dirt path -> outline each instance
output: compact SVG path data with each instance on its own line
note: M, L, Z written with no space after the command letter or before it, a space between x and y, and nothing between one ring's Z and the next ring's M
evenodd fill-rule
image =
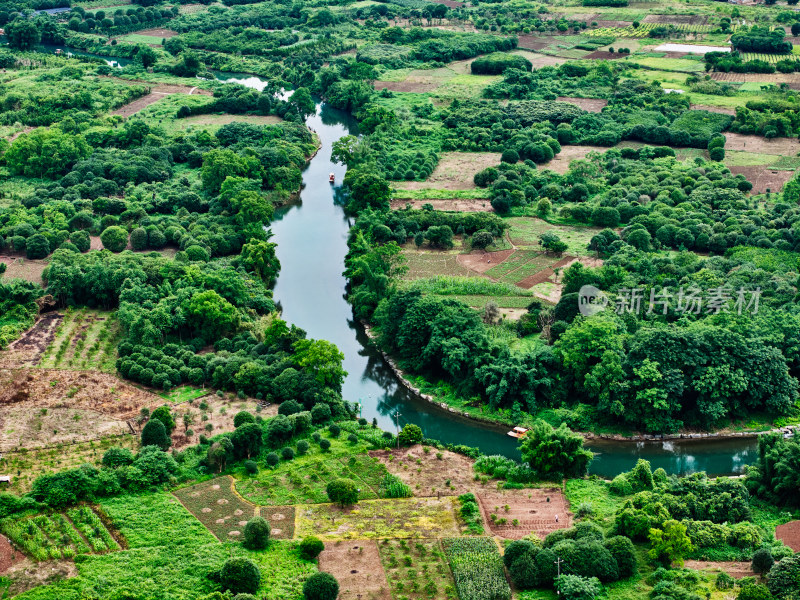
M128 84L144 84L150 86L150 93L116 109L110 114L126 117L130 116L142 110L152 104L171 94L180 93L189 95L193 94L211 96L212 92L196 87L185 86L183 85L154 83L138 80L127 80L114 77L109 77L117 82Z
M126 117L130 116L142 110L148 106L166 97L169 94L162 92L152 92L142 97L111 112L111 114Z
M33 131L33 130L37 128L32 126L28 126L23 129L15 133L11 136L8 139L9 143L13 142L14 140L20 136L20 135L29 133Z
M751 563L746 561L738 562L732 561L728 562L714 561L704 561L686 560L684 563L684 568L701 571L714 571L716 572L723 571L735 579L740 579L744 577L753 576L754 574L751 568Z

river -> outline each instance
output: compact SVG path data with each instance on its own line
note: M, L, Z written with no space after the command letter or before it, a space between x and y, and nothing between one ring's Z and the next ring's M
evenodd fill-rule
M342 136L359 134L357 124L350 114L320 104L306 123L319 135L322 146L303 172L303 187L298 202L278 210L271 226L281 268L273 293L285 319L307 331L310 338L330 340L345 354L344 367L348 374L343 385L344 399L360 402L361 415L369 420L376 419L382 429L394 431L397 424L415 423L421 427L426 437L450 443L474 446L487 453L519 458L516 440L506 435L506 427L491 427L453 414L418 398L401 385L381 355L369 343L363 328L353 320L352 310L345 298L344 258L347 252L347 237L352 223L342 210L341 183L347 168L330 161L332 144ZM745 465L754 463L757 457L757 441L752 438L733 438L652 442L627 442L593 441L587 446L597 453L589 471L607 479L632 468L639 457L649 460L654 469L662 467L669 473L682 474L704 470L713 476L740 473ZM258 90L265 88L264 80L248 74L218 73L218 80L239 83ZM112 66L125 66L129 61L100 56ZM336 183L332 186L327 179L334 172Z

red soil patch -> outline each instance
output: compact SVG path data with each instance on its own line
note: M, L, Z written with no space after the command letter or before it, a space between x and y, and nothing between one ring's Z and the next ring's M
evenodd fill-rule
M369 455L384 464L389 472L397 476L411 487L415 496L460 495L473 490L477 485L474 479L473 460L461 455L449 451L432 449L426 454L420 444L407 448L369 451ZM437 458L437 453L441 453L441 459ZM449 480L450 486L446 485Z
M66 408L90 410L119 419L126 419L135 417L143 406L154 408L164 403L163 399L156 395L128 384L114 376L97 372L50 369L5 369L0 372L0 407L12 406L24 403L28 408Z
M23 553L13 548L12 547L7 537L3 536L0 536L0 573L4 573L16 563L23 561L25 557Z
M377 90L387 89L396 92L406 92L423 93L432 91L440 85L439 83L420 82L408 81L396 82L378 81L374 81L374 89Z
M138 31L132 32L133 34L158 37L168 39L175 36L179 35L178 33L172 30L160 28L155 28L151 29L146 29Z
M606 60L624 58L622 57L627 56L627 54L613 53L606 51L601 51L597 50L588 54L583 58L588 59Z
M144 96L115 110L110 114L126 117L130 116L142 110L148 106L164 98L167 94L160 92L152 92Z
M766 166L734 166L729 168L733 174L743 174L747 180L753 184L753 188L751 193L760 194L769 191L773 193L780 192L787 181L794 175L794 171L788 170L773 170Z
M377 543L372 539L362 541L352 541L330 542L325 543L325 549L319 556L319 570L330 573L339 581L340 592L338 596L338 600L355 600L363 598L378 600L391 600L392 596L380 558Z
M567 256L552 265L552 267L548 267L516 283L516 285L524 289L529 289L535 285L550 280L555 274L554 268L564 268L579 260L577 257Z
M477 497L482 510L485 522L493 535L506 539L520 539L532 532L541 538L556 530L569 528L572 523L572 518L566 498L558 488L533 488L517 490L501 490L490 492L478 492Z
M518 38L519 41L518 46L521 48L535 50L540 50L545 48L550 45L551 42L542 40L541 38L534 36L527 35L523 35Z
M580 108L589 112L600 113L604 107L608 104L608 101L604 99L595 99L571 97L558 97L556 101L569 103L577 106Z
M776 138L769 140L759 136L725 132L726 140L725 150L737 150L755 153L771 154L783 156L795 156L800 148L797 138Z
M796 520L777 526L776 528L775 535L776 539L780 540L787 546L796 552L800 552L800 520Z
M473 251L468 254L464 254L458 255L457 259L459 264L469 269L478 273L484 273L493 267L501 263L514 253L513 249L506 250L491 252Z
M432 205L435 210L440 211L463 212L492 212L493 210L489 199L457 199L435 200L423 200L395 199L390 204L392 210L404 209L409 203L414 209L420 209L426 204Z
M734 561L725 562L719 561L705 561L685 560L684 567L689 569L701 571L725 572L735 579L739 579L746 577L754 576L750 562L742 561L738 562Z
M693 104L690 106L691 110L705 110L705 111L723 114L735 115L735 110L731 108L715 106L707 105L701 105Z

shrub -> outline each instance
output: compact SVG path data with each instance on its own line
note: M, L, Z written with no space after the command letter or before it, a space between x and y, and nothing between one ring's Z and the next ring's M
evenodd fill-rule
M114 252L121 252L127 247L128 239L128 234L126 230L118 226L109 226L101 234L100 238L104 248Z
M323 438L324 439L320 439L319 443L320 447L323 451L327 451L331 448L331 443L329 439Z
M613 494L623 496L625 496L633 494L633 488L631 484L628 480L625 474L616 475L609 486L609 491Z
M404 498L413 496L411 488L395 475L388 472L384 477L381 487L381 495L386 498Z
M250 412L246 411L240 411L235 415L234 420L234 427L237 428L241 425L248 423L255 423L255 418Z
M280 461L278 454L274 452L270 452L266 457L266 462L270 467L274 467L278 465Z
M310 445L306 440L302 440L297 443L297 455L301 456L306 454L310 447Z
M423 433L420 427L414 424L408 424L403 427L398 436L399 440L402 445L409 446L422 442L423 438Z
M118 448L114 447L106 451L103 456L102 461L103 466L114 468L129 465L133 463L134 457L131 451L126 448Z
M752 559L752 568L755 573L762 574L769 572L775 562L771 552L768 548L760 548L754 552Z
M626 578L631 576L636 573L638 568L635 550L632 542L629 538L622 536L615 536L606 540L604 544L611 554L617 563L619 576L621 578Z
M286 447L281 450L281 458L286 461L291 460L294 458L295 454L293 449L289 447Z
M260 585L261 579L261 574L259 569L255 562L247 558L231 558L226 561L219 573L219 581L224 590L229 590L234 593L256 593Z
M145 424L142 431L141 438L142 446L156 446L165 451L171 444L171 440L167 433L165 426L160 420L152 419Z
M796 598L800 590L800 559L800 555L795 555L783 559L773 565L769 572L768 579L768 587L773 596L780 599L789 598Z
M330 425L328 429L330 434L332 437L336 438L340 435L341 431L341 427L335 423Z
M354 444L358 442L358 437L354 434L352 433L348 435L348 442Z
M323 572L318 572L311 575L306 581L303 586L303 592L305 600L336 600L339 593L339 585L337 581L331 574Z
M602 590L602 586L597 578L590 578L567 574L556 578L555 586L560 596L567 600L593 600L599 596Z
M258 474L258 466L256 462L252 460L247 460L244 464L245 469L248 474L253 475Z
M47 238L41 234L36 234L27 239L26 248L26 256L30 259L42 259L48 256L50 252L50 245Z
M315 423L321 423L326 421L330 419L332 415L331 409L329 405L322 403L318 403L312 407L311 411L312 421Z
M285 415L287 416L301 412L303 409L302 405L295 400L291 399L283 402L279 405L278 412L281 415Z
M243 543L244 547L253 550L263 549L267 547L271 531L269 523L262 517L256 516L249 520L244 528Z
M307 536L299 543L298 547L301 557L307 560L314 560L324 549L324 544L320 539L314 536Z
M772 600L773 596L765 585L761 584L755 584L751 583L742 586L737 596L737 600Z
M510 542L505 548L503 556L503 561L506 567L510 568L511 564L519 557L528 552L534 552L539 549L534 543L529 540L522 539Z
M331 502L339 504L344 507L345 506L354 504L358 502L358 490L355 483L351 480L346 478L341 478L330 482L326 488L326 492Z
M723 571L718 574L715 583L715 587L720 590L728 590L733 589L735 583L735 579L725 572Z

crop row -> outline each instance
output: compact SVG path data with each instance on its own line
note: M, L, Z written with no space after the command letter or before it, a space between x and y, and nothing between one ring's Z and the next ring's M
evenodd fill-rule
M496 544L492 539L483 537L455 538L442 540L443 546L452 570L457 591L461 600L481 600L487 598L495 600L511 600L511 590L504 572L503 562Z
M14 545L36 561L42 561L50 559L70 559L79 554L96 553L119 549L118 545L95 512L90 507L80 507L69 510L67 514L72 523L62 514L41 515L20 519L6 519L0 523L0 529L11 541Z

